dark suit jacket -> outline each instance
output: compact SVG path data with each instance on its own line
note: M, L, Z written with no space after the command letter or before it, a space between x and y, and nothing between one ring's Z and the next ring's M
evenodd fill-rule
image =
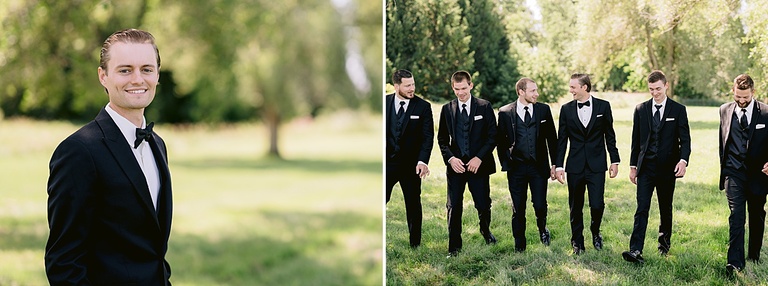
M768 160L768 118L768 105L758 101L755 101L748 132L747 154L745 162L747 172L745 174L752 191L759 195L764 195L768 193L768 175L761 172L763 166ZM724 180L723 169L725 166L726 154L729 142L731 122L734 110L737 106L736 102L730 102L720 106L719 150L721 171L719 183L719 189L724 190Z
M619 154L616 144L616 138L613 123L612 113L610 105L607 101L592 97L593 108L591 118L585 131L583 126L578 117L577 110L577 101L573 100L563 105L560 111L558 134L558 145L556 167L563 167L568 142L570 141L570 147L565 172L580 173L586 170L587 166L594 172L607 171L606 147L612 164L620 161Z
M428 165L434 143L434 129L432 113L430 104L421 98L414 96L409 102L408 108L405 112L405 116L400 137L396 138L391 129L392 116L396 116L394 106L393 107L395 94L390 94L386 96L386 151L388 164L395 163L414 167L420 160Z
M172 202L170 173L168 168L166 147L162 139L155 133L149 141L157 163L160 177L160 186L157 212L153 206L145 177L126 140L106 110L102 109L94 121L90 122L60 143L52 155L48 185L48 217L50 233L46 247L45 262L47 275L51 285L169 285L170 268L165 258L171 226Z
M673 172L675 165L682 159L688 163L691 151L691 141L686 109L683 105L668 98L664 108L664 112L661 117L657 155L656 160L658 170L665 172ZM633 123L630 160L630 166L636 166L638 171L642 170L643 161L649 146L649 141L653 124L653 112L655 112L653 98L636 106L633 117Z
M471 100L469 116L470 123L469 136L469 149L470 157L479 157L482 161L477 174L488 175L496 172L496 166L492 152L496 145L496 121L495 114L491 105L488 101L476 98L472 95ZM442 106L437 138L444 162L446 164L448 173L455 173L448 162L451 157L461 158L461 152L455 138L455 125L458 107L458 100L455 99Z
M557 156L557 136L550 107L542 103L535 103L533 106L533 116L532 120L535 124L537 133L536 138L536 156L537 168L540 172L548 174L552 165L555 165L555 161ZM497 151L501 166L503 171L508 171L518 162L511 159L511 155L515 147L516 139L517 117L517 108L518 100L500 108L498 117L498 130Z

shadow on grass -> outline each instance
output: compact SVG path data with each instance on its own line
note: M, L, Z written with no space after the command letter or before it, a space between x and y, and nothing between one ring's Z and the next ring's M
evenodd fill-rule
M350 212L328 212L322 213L269 211L255 210L251 211L234 211L243 215L227 223L225 230L211 229L203 234L191 234L179 233L177 228L171 236L167 258L173 270L171 281L181 285L377 285L381 283L382 265L381 218ZM44 218L23 220L6 218L0 221L0 249L11 252L40 251L40 263L29 267L38 268L35 273L44 273L42 253L47 239L48 229ZM258 225L256 221L268 221L268 225ZM4 276L0 268L0 277Z
M382 252L381 237L381 219L349 212L323 213L282 212L272 211L253 211L244 213L260 219L245 218L238 222L238 231L225 231L203 235L175 234L171 237L168 259L174 269L174 282L226 285L310 285L360 285L379 284L381 279ZM268 226L251 225L258 220L265 220L269 222Z
M379 174L382 172L382 161L342 160L337 161L327 160L295 159L283 160L279 159L257 158L207 158L209 159L187 160L174 160L173 165L196 169L209 169L232 168L252 169L261 170L267 169L272 170L301 170L309 172L330 173L339 173L353 171L372 173Z

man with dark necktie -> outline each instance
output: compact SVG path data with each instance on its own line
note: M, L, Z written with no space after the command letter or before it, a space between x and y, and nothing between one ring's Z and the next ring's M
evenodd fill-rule
M637 105L634 111L630 158L630 181L637 186L637 207L634 217L634 225L631 237L629 250L622 253L624 260L636 263L644 263L642 255L651 201L655 187L658 198L660 221L657 249L662 256L666 256L670 249L671 243L673 208L673 197L676 179L684 176L691 151L690 132L685 106L667 97L666 92L669 86L665 76L661 71L652 71L647 78L651 99Z
M550 233L546 226L547 214L547 178L554 179L555 163L557 148L557 137L551 111L548 105L537 102L538 90L536 83L529 78L521 78L516 85L518 99L514 102L499 108L497 151L502 170L507 172L507 180L513 208L512 221L512 229L515 240L515 250L521 252L526 249L525 228L526 221L525 217L527 196L527 190L529 186L540 239L543 244L548 246L550 242Z
M746 212L749 211L749 241L746 255L749 260L758 264L762 245L766 213L764 207L768 190L768 134L768 105L754 99L754 83L750 75L742 74L735 78L732 90L735 101L721 105L719 110L720 118L719 137L720 173L719 188L725 191L730 211L729 222L729 235L726 270L730 274L741 271L745 266L745 230Z
M555 176L560 183L565 183L565 172L567 172L570 214L570 221L572 233L571 242L573 249L573 254L578 255L585 251L583 231L584 227L583 218L584 192L588 189L591 218L590 228L592 235L593 246L598 250L602 249L603 241L600 231L601 223L605 207L604 200L605 172L609 170L609 174L612 179L618 174L619 153L617 148L611 108L609 102L594 97L589 94L591 90L591 82L588 74L572 74L569 86L574 99L562 106L560 112L558 136L558 145ZM606 165L606 148L610 157L611 164L609 169ZM566 149L568 151L567 165L565 158ZM567 148L570 141L570 149Z
M489 176L496 171L492 152L496 145L496 119L492 106L488 101L473 97L470 92L473 87L470 75L467 71L458 71L451 76L451 86L457 98L442 106L437 139L446 166L447 188L447 207L449 238L449 256L455 256L462 249L461 224L463 209L463 197L465 186L468 186L478 212L480 232L484 238L486 244L496 243L496 239L489 229L491 220L491 205Z
M413 75L408 70L397 70L391 78L395 88L395 93L386 96L386 190L386 202L389 202L394 185L399 182L403 193L409 234L410 246L414 249L421 244L422 207L420 198L421 190L421 180L429 174L428 164L433 146L434 138L434 130L431 106L428 102L415 95L415 83Z

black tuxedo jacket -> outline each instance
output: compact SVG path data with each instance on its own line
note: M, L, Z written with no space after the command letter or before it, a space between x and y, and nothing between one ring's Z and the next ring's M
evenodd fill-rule
M392 165L392 163L411 166L415 166L419 160L428 165L434 143L434 129L432 113L430 104L424 100L416 96L409 100L409 105L405 112L401 134L398 139L392 131L391 124L392 117L396 116L394 104L394 94L390 94L386 96L386 145L387 163Z
M612 164L620 161L619 154L616 144L616 138L613 123L612 113L610 105L607 101L592 97L592 115L586 130L584 128L578 117L577 110L577 101L573 100L563 105L560 111L558 138L558 145L556 167L563 167L565 162L565 155L568 143L570 141L570 146L565 172L580 173L586 170L588 165L590 171L596 172L607 171L606 147Z
M555 165L555 161L557 156L557 136L550 107L542 103L535 103L533 106L533 115L532 120L536 127L536 156L537 168L540 172L548 174L552 165ZM503 171L508 171L518 162L510 158L516 143L517 114L517 108L518 100L499 109L498 122L497 151L500 163Z
M496 145L496 119L494 111L491 105L488 101L476 98L472 95L471 99L469 117L470 122L469 137L469 149L470 157L479 157L482 161L477 174L488 175L496 172L496 166L492 152ZM442 106L437 138L438 142L445 165L446 164L448 173L455 173L448 162L451 157L461 158L461 152L455 138L456 117L458 114L458 100L455 99Z
M666 106L660 120L658 147L656 159L657 167L660 171L667 172L673 172L675 165L682 159L688 163L691 151L691 140L686 108L681 104L667 98ZM653 126L653 114L655 111L653 99L637 104L634 112L633 119L633 124L631 145L630 166L636 166L638 171L641 171L645 155L648 150L650 137Z
M768 194L768 175L761 172L763 166L768 160L768 148L766 148L768 141L768 105L758 101L755 101L749 126L746 159L745 161L747 182L750 186L752 191L759 195L763 195ZM721 173L719 183L719 188L723 191L725 177L723 174L728 147L729 141L731 122L734 110L737 106L736 102L730 102L720 106L719 150Z
M162 139L153 132L149 144L154 154L160 177L160 184L157 212L153 206L145 177L126 140L106 110L102 109L97 117L60 143L52 155L48 185L48 217L50 232L46 247L45 262L48 279L52 285L169 285L170 268L165 258L171 226L172 202L170 173L168 168L166 147Z

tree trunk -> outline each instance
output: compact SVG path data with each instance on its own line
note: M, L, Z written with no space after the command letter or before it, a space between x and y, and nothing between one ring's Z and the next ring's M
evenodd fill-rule
M278 133L281 120L279 113L275 110L267 109L264 114L264 120L267 126L268 131L269 135L269 149L267 155L272 158L281 158L278 148Z
M677 72L676 59L676 33L679 23L679 19L675 19L672 23L672 27L667 34L666 47L666 67L669 69L668 74L668 79L669 87L667 91L667 96L671 98L674 95L675 89L679 82L679 77Z
M645 25L646 39L646 46L649 59L651 66L651 70L655 70L659 69L659 66L657 58L655 54L654 49L652 35L652 30L650 22L650 20L646 19Z

